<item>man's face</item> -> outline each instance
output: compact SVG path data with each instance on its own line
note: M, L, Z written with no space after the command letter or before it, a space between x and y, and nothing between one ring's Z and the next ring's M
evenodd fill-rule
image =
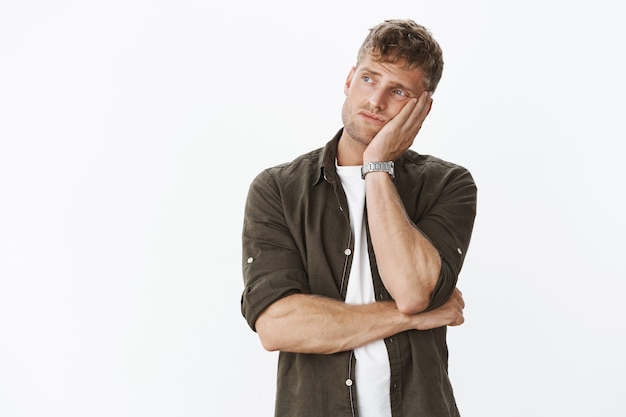
M354 140L365 146L367 146L384 125L396 115L397 115L410 98L418 98L425 89L424 74L420 69L404 70L400 66L384 62L375 62L366 54L356 68L352 68L348 76L344 89L346 96L342 111L342 118L345 132Z

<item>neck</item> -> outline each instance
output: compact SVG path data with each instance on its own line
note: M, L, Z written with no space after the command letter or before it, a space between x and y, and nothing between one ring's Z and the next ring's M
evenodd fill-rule
M363 153L367 147L349 137L344 131L338 143L337 156L337 163L341 166L359 166L363 165Z

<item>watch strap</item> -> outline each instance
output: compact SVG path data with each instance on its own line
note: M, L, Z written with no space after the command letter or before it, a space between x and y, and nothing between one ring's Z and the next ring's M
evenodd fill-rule
M394 161L388 161L386 162L371 162L364 164L361 168L361 173L362 179L365 179L366 174L370 172L386 172L393 178L395 178L394 169Z

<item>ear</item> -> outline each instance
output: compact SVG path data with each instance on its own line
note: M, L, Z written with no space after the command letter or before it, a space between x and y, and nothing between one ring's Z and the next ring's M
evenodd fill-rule
M344 93L347 97L350 88L353 77L355 73L355 67L352 67L347 77L344 87Z
M427 117L430 112L432 108L433 102L432 95L432 91L431 94L428 110L426 115Z

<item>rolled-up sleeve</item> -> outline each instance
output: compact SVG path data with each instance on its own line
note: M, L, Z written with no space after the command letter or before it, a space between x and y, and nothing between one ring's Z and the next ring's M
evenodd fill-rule
M269 169L259 174L251 184L246 201L242 236L242 261L244 288L241 300L241 312L250 326L254 331L257 318L269 305L282 298L295 293L310 293L303 261L286 221L280 187Z
M416 226L428 237L439 252L441 259L441 271L438 281L431 297L429 309L435 308L444 304L449 298L457 284L459 274L469 246L476 214L477 190L475 183L469 171L462 167L457 166L447 171L432 194L437 196L425 214L416 221Z

